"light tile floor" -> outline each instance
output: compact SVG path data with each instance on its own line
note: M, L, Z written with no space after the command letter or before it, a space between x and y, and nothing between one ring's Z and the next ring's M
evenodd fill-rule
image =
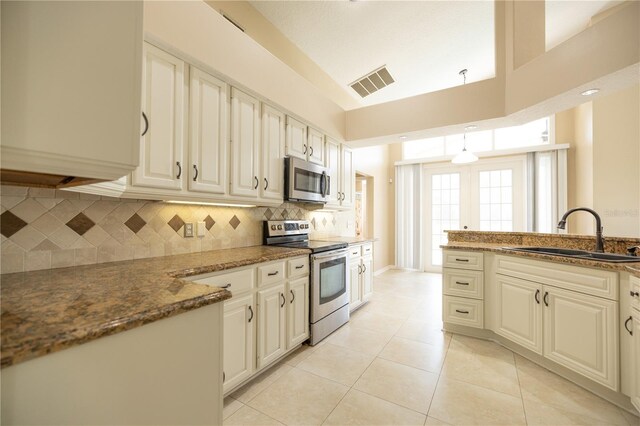
M347 425L473 425L640 425L640 419L494 343L441 332L441 275L390 271L376 278L371 302L354 313L349 323L315 347L304 346L264 374L224 400L224 425Z

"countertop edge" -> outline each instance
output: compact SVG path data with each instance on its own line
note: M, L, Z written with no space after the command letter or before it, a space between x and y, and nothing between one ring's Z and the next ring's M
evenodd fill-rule
M441 245L441 249L447 249L471 251L487 251L503 255L515 256L548 261L556 263L595 268L628 272L640 275L640 258L637 265L632 266L627 263L617 263L603 262L595 260L581 259L559 256L540 254L542 253L532 253L520 251L513 251L505 249L504 247L519 247L518 245L498 244L491 246L486 243L472 243L468 242L462 243L454 243L456 242L445 245Z

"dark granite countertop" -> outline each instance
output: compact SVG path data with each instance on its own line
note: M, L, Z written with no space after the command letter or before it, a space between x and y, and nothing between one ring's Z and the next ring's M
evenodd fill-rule
M308 255L309 250L275 247L255 246L164 257L1 275L1 317L1 367L5 367L148 323L230 298L232 293L220 288L189 282L185 277L297 256Z

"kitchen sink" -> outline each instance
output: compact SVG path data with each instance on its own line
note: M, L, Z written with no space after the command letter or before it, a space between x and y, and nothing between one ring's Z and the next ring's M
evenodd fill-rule
M505 250L544 254L546 255L570 257L582 259L588 259L614 263L635 262L640 262L640 257L608 253L591 252L587 251L552 247L503 247Z

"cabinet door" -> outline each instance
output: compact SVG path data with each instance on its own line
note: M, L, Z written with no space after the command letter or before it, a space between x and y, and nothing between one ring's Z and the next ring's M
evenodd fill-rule
M287 320L288 329L287 344L287 349L290 349L304 342L309 336L309 287L308 276L294 281L290 281L288 285Z
M224 331L223 364L224 378L223 391L227 391L251 376L254 370L255 349L254 345L255 337L255 325L256 321L253 294L232 299L224 303Z
M341 195L339 191L341 186L340 182L341 178L340 173L340 162L341 152L339 143L327 137L325 148L325 165L328 169L329 183L329 190L327 196L327 206L339 207L340 203Z
M496 275L497 292L496 297L496 333L537 353L542 355L542 285L537 283L501 275Z
M308 135L307 139L308 151L308 161L324 166L324 134L317 130L312 128L308 128Z
M351 149L346 147L343 145L341 149L342 152L341 165L342 198L341 205L343 207L353 207L355 200L355 172L353 166L353 153Z
M286 134L286 155L299 158L307 161L307 126L304 124L288 116L287 115Z
M284 283L258 292L258 370L279 358L286 350L286 305L285 288Z
M240 196L257 197L259 184L257 161L258 157L260 119L259 112L259 101L252 97L232 87L231 96L231 124L232 128L231 145L231 185L230 194Z
M182 167L184 101L184 72L185 66L184 62L153 46L145 43L144 49L142 102L142 109L147 121L146 130L141 138L140 147L140 163L132 175L132 185L169 189L182 189Z
M260 157L261 159L261 170L260 197L264 199L283 201L284 191L284 175L285 127L285 115L270 106L263 104L262 115L262 140Z
M227 84L191 66L190 71L190 102L189 119L190 123L189 144L189 190L219 194L225 194L227 190L227 156L228 134L227 123L228 119L227 104Z
M362 258L362 265L363 271L361 275L362 283L362 298L363 302L369 299L373 291L373 256L366 256Z
M619 383L618 344L618 302L565 290L544 286L543 290L544 312L543 316L544 328L544 356L616 391Z
M352 310L359 306L362 302L361 295L361 275L362 267L360 258L356 258L358 259L351 260L349 264L349 278L350 300L350 310Z
M640 311L634 311L632 317L633 317L632 322L633 340L631 353L632 355L634 381L633 379L633 389L631 397L631 401L637 410L640 411Z

